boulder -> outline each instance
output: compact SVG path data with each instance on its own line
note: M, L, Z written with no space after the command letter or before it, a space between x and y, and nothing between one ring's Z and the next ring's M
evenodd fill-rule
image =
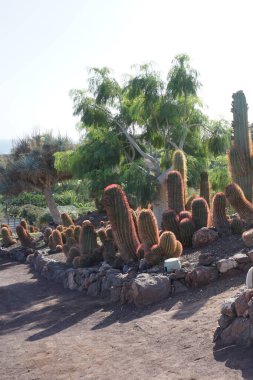
M221 340L224 345L229 345L233 344L242 345L248 346L252 344L252 327L253 327L249 318L244 318L240 317L233 320L233 321L227 328L222 331L220 336Z
M208 266L212 264L215 260L213 256L210 254L201 253L199 256L199 264L204 266Z
M248 289L249 289L253 288L253 267L251 267L248 271L246 277L246 284Z
M244 292L235 299L235 310L238 317L246 317L248 316L248 312L249 306L248 308L248 303L251 299L253 296L253 290L247 290Z
M230 317L226 315L222 314L219 319L218 321L219 327L220 325L221 330L223 330L229 326L232 322L235 319L232 317Z
M249 258L249 261L252 262L253 262L253 250L251 250L246 253Z
M217 280L218 276L218 272L216 268L217 267L211 267L199 266L201 267L197 267L192 271L187 273L185 279L187 285L194 288L204 285L205 285L213 281Z
M217 262L217 267L220 273L225 273L230 270L237 267L238 265L237 261L233 258L228 258L226 259L222 259Z
M162 300L168 297L171 293L171 285L170 280L167 276L161 275L151 275L147 273L143 273L138 275L132 282L131 287L132 299L136 306L141 306L150 305L154 303Z
M250 260L247 254L243 253L238 253L234 255L233 256L233 257L236 261L239 265L240 264L249 263Z
M194 248L196 248L208 245L209 244L211 244L219 238L219 236L218 232L212 229L206 228L208 227L203 227L194 233L192 240L193 249Z
M221 314L229 317L234 318L236 317L235 304L235 298L231 298L224 301L221 306Z

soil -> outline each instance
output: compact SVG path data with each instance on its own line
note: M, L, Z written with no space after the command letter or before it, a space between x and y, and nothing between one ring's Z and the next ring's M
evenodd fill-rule
M158 304L142 309L127 305L112 304L102 299L93 299L82 293L64 289L59 285L40 277L35 277L27 265L8 261L1 259L0 267L0 379L5 380L104 379L169 379L176 380L229 379L253 379L252 349L244 349L233 346L222 348L215 347L212 341L220 313L220 306L223 300L234 295L244 284L246 275L240 273L234 278L224 276L221 280L200 289L181 292L179 287L173 296Z

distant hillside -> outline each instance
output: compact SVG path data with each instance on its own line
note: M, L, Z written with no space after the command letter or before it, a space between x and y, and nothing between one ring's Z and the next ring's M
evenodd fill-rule
M0 152L1 156L3 154L9 154L11 150L12 146L12 140L6 140L0 139Z

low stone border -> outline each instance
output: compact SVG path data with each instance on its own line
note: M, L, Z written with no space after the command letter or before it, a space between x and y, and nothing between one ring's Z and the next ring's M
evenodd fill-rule
M216 330L214 336L214 341L224 346L235 344L238 345L249 346L253 345L253 289L247 289L243 288L235 297L226 300L222 303L221 308L221 316L218 321L219 326Z

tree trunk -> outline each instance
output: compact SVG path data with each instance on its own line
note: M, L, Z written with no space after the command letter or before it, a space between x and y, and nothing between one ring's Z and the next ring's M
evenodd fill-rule
M58 225L59 224L61 223L61 216L57 206L53 197L52 191L51 187L48 187L43 190L43 191L48 207L53 219L54 223Z
M160 174L160 175L157 179L159 185L155 200L153 202L153 211L156 217L159 229L161 227L162 217L163 212L168 208L168 203L167 182L167 178L168 174L171 169L169 169Z

